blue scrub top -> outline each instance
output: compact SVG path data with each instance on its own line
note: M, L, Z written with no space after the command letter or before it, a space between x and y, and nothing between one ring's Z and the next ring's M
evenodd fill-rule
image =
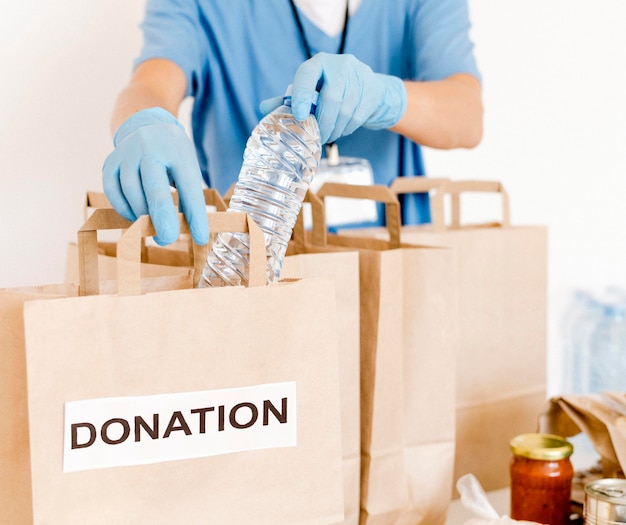
M237 180L247 139L262 116L258 108L263 99L282 95L292 80L297 68L307 57L288 0L148 0L142 26L145 43L134 65L151 58L166 58L178 64L186 74L188 83L187 95L194 98L191 126L200 165L206 183L223 194ZM456 73L465 72L480 78L469 37L470 24L466 0L364 0L349 21L344 52L352 54L378 72L412 80L439 80ZM389 130L373 131L362 128L337 141L340 153L345 156L366 158L371 163L376 183L388 185L395 177L425 175L420 146ZM303 28L312 53L323 52L336 53L340 47L341 34L331 38L301 13ZM419 195L403 203L403 222L410 224L430 221L427 195Z

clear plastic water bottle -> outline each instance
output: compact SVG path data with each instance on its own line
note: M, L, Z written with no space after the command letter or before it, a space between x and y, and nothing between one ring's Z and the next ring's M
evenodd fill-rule
M588 369L590 357L590 345L591 333L597 324L601 314L601 306L590 292L580 289L572 294L568 307L561 321L561 332L563 345L562 366L562 383L560 387L561 393L576 393L580 394L589 392Z
M623 391L626 387L626 295L623 290L614 287L606 289L603 294L593 294L580 290L575 294L564 324L564 382L563 389L565 393L592 394L607 391Z
M325 182L332 182L346 184L369 185L374 184L373 170L369 161L363 158L340 156L339 150L336 143L326 144L326 158L322 158L315 178L311 184L310 189L315 194ZM326 224L329 228L346 227L370 223L375 224L378 219L378 208L375 201L364 199L356 199L336 197L327 197L324 202ZM310 210L305 208L304 223L307 229L312 228L312 219Z
M311 116L304 121L295 120L291 112L291 98L289 90L283 100L283 105L268 114L257 124L247 142L242 167L227 211L247 213L259 226L264 233L267 257L266 275L268 284L278 280L284 256L306 192L319 164L322 145L317 121L314 116L315 106L311 111ZM207 258L198 287L213 287L247 285L249 272L249 236L244 233L220 233L217 237Z
M602 305L602 315L592 332L590 340L591 360L588 372L589 391L598 393L606 391L623 392L626 388L626 306L623 302L609 301Z

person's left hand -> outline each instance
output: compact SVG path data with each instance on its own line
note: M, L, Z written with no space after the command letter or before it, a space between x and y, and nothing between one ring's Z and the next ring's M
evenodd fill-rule
M304 120L309 116L312 104L317 106L315 114L319 124L322 143L329 143L352 133L361 126L371 129L386 129L395 125L403 115L406 109L407 100L406 91L402 80L394 76L376 73L368 66L352 55L319 53L299 66L292 82L291 103L293 115L299 120ZM279 105L281 99L273 98L262 102L260 108L262 113L268 113Z

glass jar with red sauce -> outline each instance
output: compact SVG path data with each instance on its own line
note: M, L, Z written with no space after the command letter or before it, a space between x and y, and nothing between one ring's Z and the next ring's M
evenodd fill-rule
M523 434L512 439L510 444L513 455L510 464L511 492L511 501L510 518L518 520L526 520L548 525L568 525L571 512L571 490L573 475L573 469L570 459L573 449L572 444L562 437L549 434Z

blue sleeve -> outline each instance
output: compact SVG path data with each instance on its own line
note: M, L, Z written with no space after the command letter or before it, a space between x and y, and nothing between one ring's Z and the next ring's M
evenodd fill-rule
M144 41L140 54L134 63L134 67L146 60L154 58L161 58L170 60L178 65L184 72L187 78L187 96L193 96L197 90L198 84L203 77L202 67L205 62L202 49L206 36L200 29L199 10L197 2L181 0L147 0L144 19L141 25Z
M482 80L473 53L474 47L469 35L471 27L467 0L416 0L414 5L412 37L414 47L416 51L414 80L440 80L456 73L468 73Z

